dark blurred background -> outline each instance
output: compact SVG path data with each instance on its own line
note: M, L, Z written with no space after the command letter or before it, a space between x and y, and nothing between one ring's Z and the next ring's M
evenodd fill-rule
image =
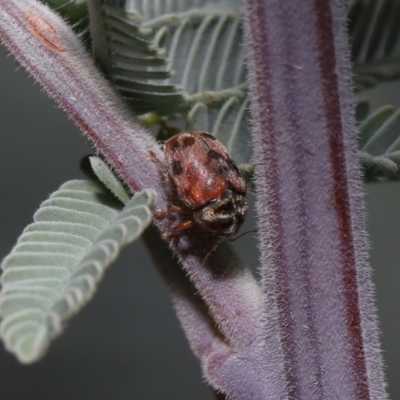
M122 255L108 271L95 297L70 323L64 334L54 342L44 360L29 366L20 365L0 344L0 398L4 400L74 400L78 399L117 400L140 399L205 400L214 398L209 388L203 381L200 368L190 349L171 306L166 290L141 241L122 251ZM78 165L81 158L91 152L91 148L73 123L46 95L4 49L0 47L0 259L7 254L41 202L65 181L83 177ZM374 271L385 361L391 399L400 399L399 361L400 356L400 183L365 185L371 248L371 261ZM400 85L390 84L367 94L374 109L381 104L400 105ZM244 255L252 268L256 267L258 254L251 234L235 242L235 247ZM244 228L255 226L251 216Z

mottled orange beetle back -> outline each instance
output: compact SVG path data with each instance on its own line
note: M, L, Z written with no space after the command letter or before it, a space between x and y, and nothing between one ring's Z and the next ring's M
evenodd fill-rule
M180 230L190 228L195 222L206 230L214 233L226 240L237 233L245 219L247 213L246 184L238 168L226 149L215 137L205 132L180 133L166 141L164 146L165 162L165 168L164 173L168 175L169 180L172 184L179 200L182 204L172 205L171 210L185 214L191 214L190 218L179 223L174 229L176 234Z

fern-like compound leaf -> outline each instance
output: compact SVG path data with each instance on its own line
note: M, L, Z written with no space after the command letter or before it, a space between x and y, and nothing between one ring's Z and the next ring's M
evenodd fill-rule
M99 184L87 181L70 181L63 185L44 202L34 216L34 222L26 228L11 252L2 262L3 273L1 278L2 290L0 297L0 315L2 319L0 333L7 349L15 354L22 363L34 362L43 355L51 340L62 331L63 323L82 308L93 295L107 267L114 261L122 247L136 240L151 221L151 208L156 204L156 194L151 190L144 190L133 197L124 207Z
M158 2L127 2L124 8L119 8L107 1L102 5L103 17L107 36L106 42L109 47L109 56L102 56L103 66L114 85L137 113L155 112L161 115L174 114L186 114L195 102L190 97L210 92L209 97L215 96L214 92L232 88L245 84L244 55L239 9L237 2L218 3L208 2L206 7L201 1L195 8L190 8L190 3L183 7L184 2L174 5L168 2L163 6ZM140 14L153 15L153 19L147 20ZM166 14L159 13L166 10L171 10ZM99 40L102 46L104 41Z
M140 17L136 11L131 12L106 3L102 7L102 16L107 34L108 59L102 59L103 63L107 64L102 66L115 87L135 111L137 113L156 112L162 115L173 112L184 104L186 94L181 87L170 82L171 73L168 68L168 61L165 56L165 51L157 45L151 31L142 29Z

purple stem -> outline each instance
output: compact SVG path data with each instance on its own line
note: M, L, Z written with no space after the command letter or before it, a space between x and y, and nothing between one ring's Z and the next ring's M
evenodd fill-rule
M163 156L155 140L134 120L125 106L95 66L70 28L58 16L36 0L0 0L0 39L21 63L75 121L133 191L149 188L155 189L159 196L158 208L165 210L168 203L168 194L160 172L148 153L150 149L162 161ZM198 308L188 300L187 290L178 277L171 276L171 282L174 282L175 304L189 340L202 362L205 374L215 389L227 394L232 399L254 398L260 399L271 398L264 372L261 312L262 306L260 288L250 272L237 261L224 246L219 246L204 263L204 257L215 244L215 238L198 229L192 229L169 243L178 256L204 302L203 307ZM168 233L174 223L166 217L156 223L163 233ZM211 318L213 324L206 323Z
M364 222L364 209L358 160L348 46L345 31L345 7L342 2L331 0L247 0L245 26L247 39L249 80L252 104L253 132L256 166L257 212L262 224L259 231L262 267L262 283L265 296L264 310L266 347L265 360L274 360L275 368L266 369L269 381L275 383L276 398L307 399L335 398L342 399L386 399L386 395L370 267L367 260L367 243Z
M202 354L209 353L209 348L218 347L219 352L226 352L227 347L213 320L208 314L207 308L202 299L197 292L193 284L188 278L180 267L178 261L174 260L172 252L168 249L162 241L157 231L151 226L143 235L144 242L149 251L149 253L166 284L173 304L187 336L191 338L190 344L192 350L196 356L201 357Z

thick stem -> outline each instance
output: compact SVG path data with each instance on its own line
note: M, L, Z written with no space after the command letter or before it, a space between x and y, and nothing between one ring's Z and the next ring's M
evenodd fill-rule
M367 259L360 172L358 166L357 149L347 41L344 25L346 10L339 0L305 0L300 4L294 0L247 0L246 27L253 124L253 139L256 159L257 207L260 220L267 224L260 226L260 245L262 256L262 281L266 299L264 307L266 320L275 320L277 324L266 324L266 360L274 359L277 364L275 368L266 369L277 388L285 381L280 398L307 399L335 398L346 399L382 399L386 397L369 265Z

